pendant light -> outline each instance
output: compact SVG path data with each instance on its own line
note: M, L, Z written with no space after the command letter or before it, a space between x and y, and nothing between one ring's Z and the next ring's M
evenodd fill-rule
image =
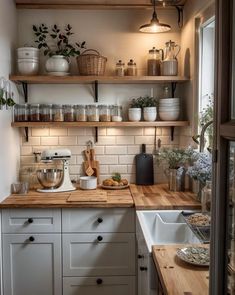
M158 19L156 11L156 7L155 0L153 0L153 4L154 10L152 17L152 18L149 24L142 25L139 29L140 32L147 33L161 33L166 32L170 30L171 30L171 26L167 24L160 23Z

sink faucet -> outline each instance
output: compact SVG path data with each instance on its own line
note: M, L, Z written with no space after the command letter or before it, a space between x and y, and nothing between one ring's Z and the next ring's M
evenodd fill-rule
M205 133L208 127L212 124L213 124L213 120L212 120L208 122L202 127L202 129L200 135L199 151L199 152L203 152L204 151L205 143Z

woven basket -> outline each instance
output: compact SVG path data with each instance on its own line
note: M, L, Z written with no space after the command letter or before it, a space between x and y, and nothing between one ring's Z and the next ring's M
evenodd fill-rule
M81 55L77 57L77 61L79 73L81 75L98 75L96 76L104 75L106 66L107 58L100 55L98 51L91 49L86 49ZM93 53L86 53L88 52L95 52Z

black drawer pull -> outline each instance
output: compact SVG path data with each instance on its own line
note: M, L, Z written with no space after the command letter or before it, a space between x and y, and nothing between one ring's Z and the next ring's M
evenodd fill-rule
M100 243L103 239L103 237L102 236L98 236L97 239Z
M97 220L98 223L102 223L103 221L103 219L99 217Z
M36 239L32 236L30 236L29 239L30 242L34 242L35 240Z
M140 267L140 271L147 271L147 267Z
M28 223L31 223L29 224L33 223L33 218L28 218Z
M140 255L139 253L138 258L139 259L145 258L144 257L144 255Z
M96 280L96 282L99 286L100 285L103 283L103 280L99 278Z

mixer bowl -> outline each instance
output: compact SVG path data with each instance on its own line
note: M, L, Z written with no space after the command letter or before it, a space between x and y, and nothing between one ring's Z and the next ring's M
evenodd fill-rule
M48 189L52 189L56 188L61 184L63 176L63 170L59 169L40 169L42 170L37 170L36 174L39 182L44 188Z

